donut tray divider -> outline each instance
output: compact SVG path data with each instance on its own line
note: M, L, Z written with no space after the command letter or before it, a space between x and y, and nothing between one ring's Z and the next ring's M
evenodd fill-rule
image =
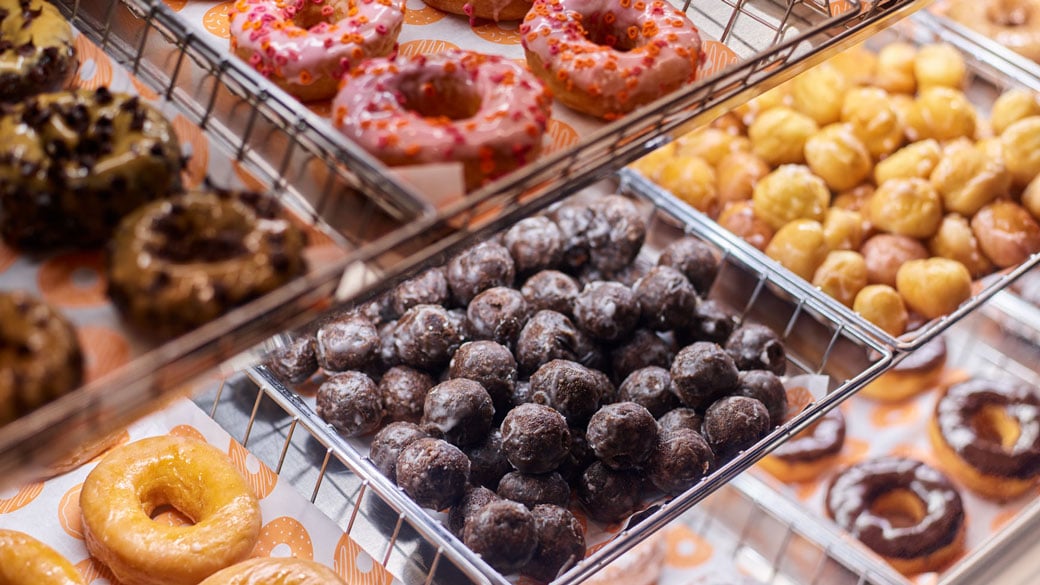
M932 321L913 332L895 338L864 319L847 307L788 270L702 213L693 209L666 190L629 167L617 172L625 186L663 206L687 208L691 211L686 217L698 232L718 245L752 256L771 269L775 278L784 282L802 295L813 298L833 312L841 321L892 349L898 360L929 341L987 302L1022 275L1040 264L1040 253L1034 254L1018 266L984 277L982 289L952 313ZM882 41L904 40L912 43L943 42L951 44L963 55L976 82L966 92L976 102L982 99L990 105L1000 92L1011 87L1023 87L1040 92L1040 77L1025 67L1022 59L990 41L980 45L960 27L955 29L925 10L910 16L907 20L881 32L866 43L877 48Z
M776 446L803 429L882 372L893 362L890 350L846 327L827 307L788 288L769 267L736 251L715 247L722 259L722 270L709 296L727 303L742 316L770 326L781 335L788 353L789 374L824 374L830 376L829 393L736 458L721 467L685 493L665 503L659 503L635 515L640 518L609 543L561 575L554 583L569 585L579 583L725 485ZM445 583L455 583L461 574L474 583L508 584L508 580L485 563L375 468L357 439L345 439L315 413L313 406L293 389L286 386L263 365L246 368L246 375L260 387L264 395L292 412L293 425L303 424L334 456L358 476L366 491L371 492L422 536L434 552L420 567L426 573L446 572ZM657 206L657 202L633 195L637 203L651 215L646 248L659 249L688 230L684 209ZM396 279L384 279L381 285L366 292L365 298L390 289ZM617 185L608 182L595 186L609 191ZM436 265L433 256L419 267ZM382 551L369 550L375 558L382 558Z

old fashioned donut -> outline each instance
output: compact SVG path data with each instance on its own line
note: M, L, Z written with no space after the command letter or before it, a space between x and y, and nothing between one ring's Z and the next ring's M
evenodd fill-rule
M289 557L291 558L257 558L248 560L219 571L203 581L198 585L344 585L344 581L331 569L314 561Z
M74 329L69 321L53 308L23 291L2 291L0 295L0 426L80 386L84 375L84 358Z
M987 37L1032 60L1040 62L1040 0L992 0L985 2L970 0L956 0L950 4L947 12L948 16L981 33Z
M74 48L72 28L54 6L42 0L0 0L0 102L16 103L32 95L59 90L76 67L76 53Z
M892 368L867 385L860 391L861 395L880 401L889 402L897 402L905 400L929 389L934 388L939 384L947 359L947 346L943 337L936 337L908 355Z
M760 465L770 473L782 481L789 482L799 482L811 480L833 468L843 447L846 433L846 423L840 410L835 408L829 411L805 430L782 444L760 461Z
M532 0L423 0L425 4L438 10L449 13L467 16L471 19L483 19L495 21L515 21L523 18L532 6Z
M403 0L235 0L228 9L231 49L240 57L288 92L305 101L328 99L335 95L340 79L365 59L389 55L395 48L404 17L405 4Z
M519 28L527 62L532 71L549 86L557 100L573 109L601 118L616 118L677 89L695 78L700 55L701 40L697 29L684 13L663 0L642 1L620 0L536 0Z
M83 484L80 496L85 543L91 555L109 567L118 580L125 585L194 585L218 571L245 559L256 544L261 526L261 513L256 496L225 454L206 443L184 437L160 436L140 440L114 449L90 472ZM174 508L192 520L193 525L172 527L153 521L150 514L163 505Z
M936 570L948 564L964 547L966 518L961 497L946 476L936 469L913 459L889 456L866 460L849 467L834 478L826 495L827 512L837 524L877 553L903 574L907 575Z
M1033 388L1009 382L976 379L952 386L937 403L929 432L934 450L946 469L971 490L987 498L1004 501L1018 496L1034 485L1040 474L1040 397Z
M441 53L395 59L373 59L362 64L347 77L333 102L333 119L337 128L385 163L391 165L411 165L453 161L462 163L467 190L474 189L486 180L503 175L535 159L539 154L550 114L551 98L544 86L522 66L505 58L460 50L451 50Z
M170 336L201 325L231 309L269 292L306 271L306 265L302 254L306 237L297 226L288 220L281 204L271 196L250 192L210 190L194 192L146 205L124 219L111 241L107 270L110 296L114 304L130 322L158 336Z
M172 126L157 110L128 95L110 93L105 87L93 90L44 94L12 107L0 118L0 236L10 244L25 249L42 249L69 246L95 246L106 241L119 219L142 204L180 189L181 152Z
M83 580L80 574L70 562L50 547L25 533L12 530L0 529L0 583L7 585L83 585Z

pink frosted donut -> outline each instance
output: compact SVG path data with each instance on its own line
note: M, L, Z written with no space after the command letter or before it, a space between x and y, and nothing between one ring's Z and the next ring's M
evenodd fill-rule
M536 0L519 28L528 65L537 76L547 83L557 100L574 109L598 117L610 119L621 116L695 79L701 43L698 31L685 14L664 0Z
M456 161L463 164L467 191L477 187L487 179L503 175L533 160L539 153L550 113L551 97L542 83L521 65L505 58L461 50L451 50L446 52L398 59L373 59L362 64L348 75L333 102L333 120L338 129L388 165L409 165Z
M335 95L340 79L364 59L388 55L394 50L404 17L405 0L236 0L229 8L231 50L281 87L304 101L327 99Z

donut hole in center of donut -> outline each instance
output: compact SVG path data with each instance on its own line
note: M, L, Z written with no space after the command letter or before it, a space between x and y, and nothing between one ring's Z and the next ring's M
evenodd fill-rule
M447 74L437 75L420 74L403 79L399 87L401 106L407 110L429 119L463 120L474 117L481 108L481 99L477 92L467 83L455 76Z
M904 527L916 525L923 520L927 512L925 503L912 492L906 489L895 489L879 495L871 504L870 509L871 513L886 519L893 527Z
M149 514L150 518L158 523L173 526L191 526L196 523L188 516L172 505L165 504L155 507Z
M1004 408L996 405L986 405L972 416L971 425L982 440L1000 445L1004 450L1010 450L1016 443L1021 433L1021 428L1018 422L1008 414Z
M333 24L349 17L350 2L339 0L320 0L316 2L312 0L306 0L300 9L292 18L293 25L306 29L310 29L321 24Z
M642 34L635 25L627 29L620 27L616 21L608 22L606 17L597 18L593 16L584 23L583 33L585 38L590 42L620 52L627 52L637 48L642 45Z
M244 241L250 231L247 218L228 205L212 213L201 210L194 210L189 206L173 203L167 213L156 218L151 225L151 230L162 237L152 244L150 251L160 258L175 263L206 262L217 262L234 259L248 253Z

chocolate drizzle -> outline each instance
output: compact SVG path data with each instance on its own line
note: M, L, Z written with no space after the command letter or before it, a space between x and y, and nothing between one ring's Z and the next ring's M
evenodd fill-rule
M3 69L15 71L0 75L0 103L17 103L31 96L60 89L76 67L76 56L73 44L71 27L54 7L39 0L20 0L18 12L0 8L0 22L14 20L14 26L4 26L5 31L15 30L14 34L0 37L0 59L11 64ZM38 38L54 39L51 43L43 45L35 43ZM39 34L46 29L48 34Z

